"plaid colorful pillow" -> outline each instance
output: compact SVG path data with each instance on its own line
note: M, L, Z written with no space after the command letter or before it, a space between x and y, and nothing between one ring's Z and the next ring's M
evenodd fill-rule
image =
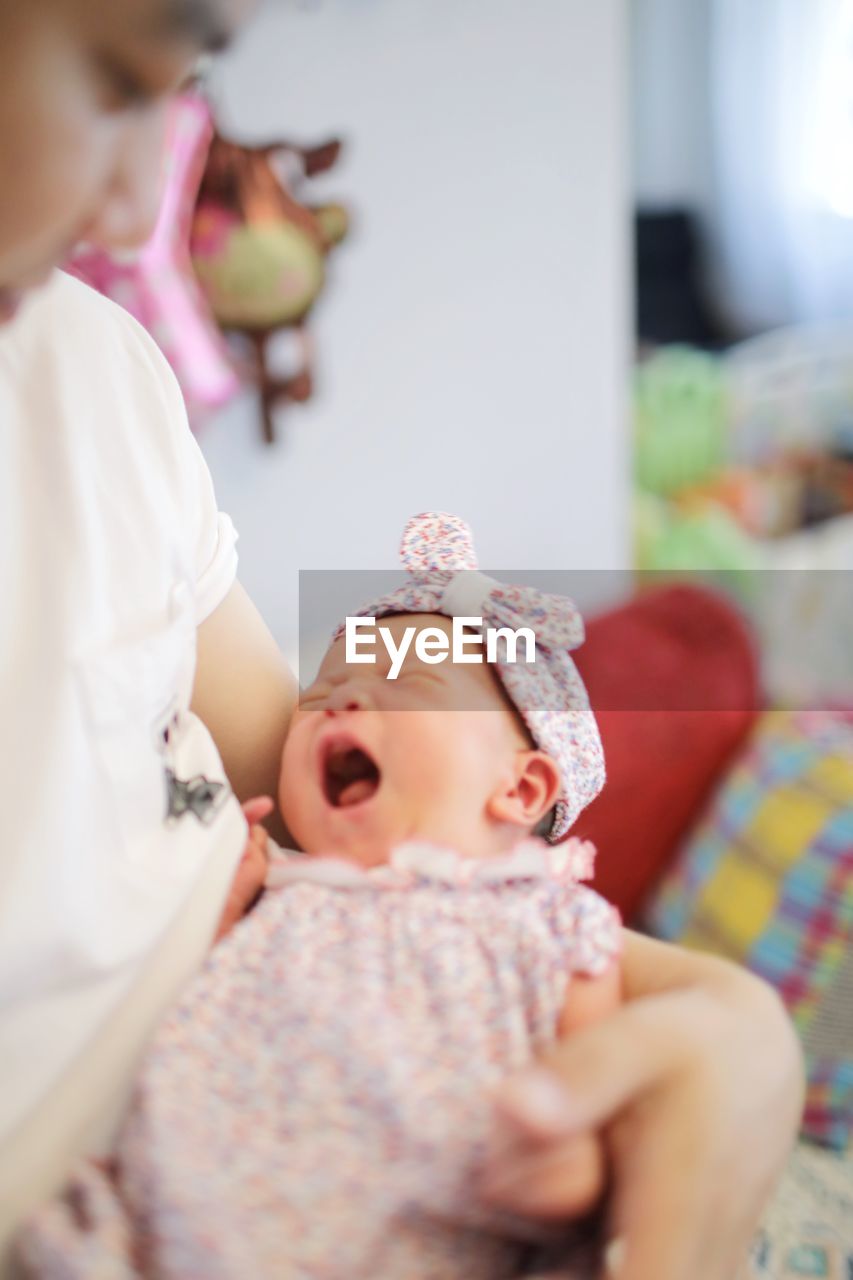
M645 927L659 937L726 956L749 967L778 989L802 1038L807 1057L809 1081L804 1126L807 1135L834 1147L846 1147L853 1127L853 723L840 713L816 712L769 712L760 719L746 749L715 798L708 813L654 896L644 916Z

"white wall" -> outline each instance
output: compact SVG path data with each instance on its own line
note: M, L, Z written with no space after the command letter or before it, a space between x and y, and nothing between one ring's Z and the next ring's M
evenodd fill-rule
M638 203L652 207L682 205L705 211L711 195L711 128L710 77L711 0L630 0L632 190Z
M271 3L221 71L220 114L233 132L252 139L285 134L311 141L338 130L348 138L346 157L323 184L352 204L357 228L333 261L331 285L314 322L320 351L320 387L313 404L281 413L279 445L265 450L250 404L241 400L204 431L202 439L223 506L241 529L241 576L287 650L294 649L296 572L300 568L393 568L402 524L415 511L434 506L463 514L473 526L485 568L621 567L627 562L628 172L626 142L626 17L623 0L338 0L303 4Z

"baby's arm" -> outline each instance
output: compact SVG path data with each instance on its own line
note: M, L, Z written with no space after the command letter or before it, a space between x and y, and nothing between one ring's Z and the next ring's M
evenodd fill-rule
M572 978L558 1025L558 1039L570 1038L572 1033L603 1019L616 1010L622 1002L622 977L620 963L614 962L608 971L596 978L578 974ZM584 1198L591 1208L603 1193L606 1179L606 1166L602 1141L597 1134L587 1133L575 1139L578 1185L582 1187L586 1179L587 1189Z
M604 1143L600 1135L593 1132L578 1134L558 1143L554 1142L550 1113L554 1102L550 1078L542 1072L541 1125L527 1126L522 1133L516 1125L503 1126L488 1180L488 1195L494 1202L541 1219L560 1221L564 1219L567 1188L579 1217L596 1206L606 1189L607 1171ZM556 1031L558 1040L568 1039L584 1028L605 1019L619 1007L623 999L621 960L617 952L621 949L621 930L614 912L610 918L610 961L598 954L598 963L604 971L591 975L570 971L566 996L558 1018ZM529 1170L525 1194L519 1195L518 1166ZM610 909L601 904L600 910L606 917Z
M563 1200L566 1176L571 1176L580 1214L596 1205L605 1190L607 1169L603 1142L598 1134L586 1133L572 1138L561 1152L554 1170L560 1174L554 1185L555 1193L553 1216L558 1219L564 1217ZM620 964L615 961L602 975L593 977L577 974L571 976L569 987L558 1024L558 1039L569 1038L574 1032L604 1019L622 1003L622 981ZM546 1181L538 1186L536 1216L550 1218ZM534 1161L539 1153L534 1149L530 1152Z
M11 1251L12 1274L34 1280L134 1280L143 1273L137 1269L135 1254L138 1239L135 1228L109 1173L99 1162L81 1161L72 1174L64 1194L53 1199L31 1215L19 1232Z
M562 1039L579 1029L601 1020L616 1010L622 1002L622 980L620 963L614 962L604 974L594 977L574 975L571 979L566 999L558 1023L558 1037Z

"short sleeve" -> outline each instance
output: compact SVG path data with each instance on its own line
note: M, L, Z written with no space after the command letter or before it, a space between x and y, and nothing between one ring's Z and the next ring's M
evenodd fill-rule
M177 489L177 497L187 542L187 549L194 568L195 590L195 619L197 626L217 608L235 581L237 570L237 533L229 516L218 510L212 478L200 448L189 426L184 400L174 372L150 335L134 323L134 329L157 381L163 408L167 435L164 445Z
M601 976L617 961L622 952L622 927L620 913L601 896L585 886L575 885L561 891L554 902L552 920L570 972L592 977Z
M236 579L238 557L236 549L237 533L229 516L216 508L211 478L195 441L191 438L191 445L199 456L199 464L204 473L198 476L200 490L210 486L209 501L200 502L201 518L196 540L196 573L195 596L196 624L203 622L219 605Z

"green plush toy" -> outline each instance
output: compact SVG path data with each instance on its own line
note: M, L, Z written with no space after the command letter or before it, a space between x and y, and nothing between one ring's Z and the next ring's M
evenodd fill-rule
M707 574L724 590L744 603L750 603L756 585L755 570L763 566L763 557L760 545L747 535L731 514L723 508L712 504L696 511L681 511L664 500L648 494L638 494L635 500L634 517L635 564L638 570L680 577Z
M719 363L714 357L687 347L672 346L661 350L638 367L634 393L636 478L641 489L649 493L668 496L707 480L721 468L726 459L727 411L725 386Z

